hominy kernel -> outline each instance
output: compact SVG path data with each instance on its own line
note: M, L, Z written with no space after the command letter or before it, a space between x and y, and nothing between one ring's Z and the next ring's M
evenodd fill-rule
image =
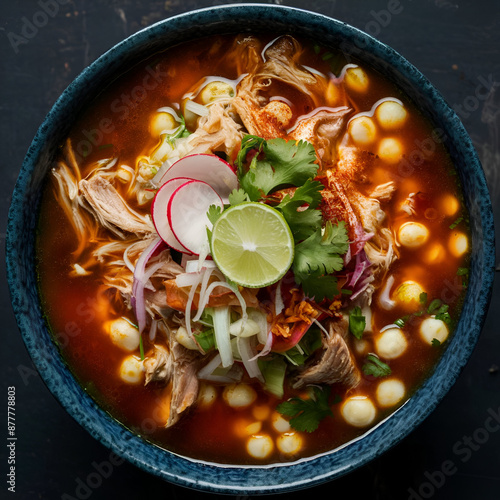
M347 399L342 406L341 413L346 422L351 425L357 427L366 427L372 423L376 416L376 409L372 401L367 396L354 396Z
M387 100L378 105L375 111L375 115L381 127L386 130L392 130L397 129L403 126L407 117L407 112L401 104L395 101Z
M393 406L399 403L404 397L406 391L405 386L403 382L397 379L387 379L380 382L377 387L376 394L377 401L379 405L384 407Z
M406 351L408 343L401 329L397 328L390 328L380 334L375 341L375 345L377 353L381 358L390 359L394 359L400 356Z

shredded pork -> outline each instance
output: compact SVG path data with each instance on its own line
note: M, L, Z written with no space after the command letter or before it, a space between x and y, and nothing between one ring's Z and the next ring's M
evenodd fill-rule
M95 175L88 180L82 179L78 186L89 204L93 213L102 226L110 230L120 237L124 237L123 231L143 236L154 232L154 228L148 216L143 216L132 210L109 181L99 175Z
M293 388L301 388L307 385L318 384L340 384L350 387L355 387L359 383L361 376L353 357L345 340L348 334L348 321L344 316L342 319L330 322L328 336L323 333L322 340L322 347L311 360L310 359L296 377L293 383Z

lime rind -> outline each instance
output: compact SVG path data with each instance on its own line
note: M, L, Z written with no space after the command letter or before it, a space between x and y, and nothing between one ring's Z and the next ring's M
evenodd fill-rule
M261 288L272 284L282 278L292 265L294 254L293 235L286 221L280 212L270 206L255 202L246 202L226 209L214 225L212 232L212 257L223 274L230 280L242 286L253 288Z

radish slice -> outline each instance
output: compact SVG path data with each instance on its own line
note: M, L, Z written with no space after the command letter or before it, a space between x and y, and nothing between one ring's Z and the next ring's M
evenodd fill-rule
M175 162L166 172L160 180L159 186L171 179L179 177L187 177L195 180L207 182L221 197L224 203L228 204L228 196L234 189L238 189L238 182L236 174L230 164L215 155L207 154L192 154L184 157Z
M168 203L167 210L168 221L171 229L175 237L188 252L199 255L208 239L207 232L207 226L210 230L213 225L209 220L207 216L207 212L210 206L214 205L218 206L222 209L224 205L221 198L213 188L207 183L197 180L189 180L178 187L172 194Z
M152 216L154 225L158 234L165 243L172 248L180 252L186 253L187 251L185 247L178 241L170 227L167 214L167 208L171 197L178 187L191 180L187 178L175 178L168 181L158 190L152 203Z

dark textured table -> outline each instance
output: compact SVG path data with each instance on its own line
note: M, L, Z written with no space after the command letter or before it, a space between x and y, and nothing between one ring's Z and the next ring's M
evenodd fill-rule
M4 247L7 214L11 193L25 153L38 127L58 96L81 70L114 44L143 27L170 16L200 7L229 3L206 0L36 0L4 1L0 29L0 110L1 166L0 201L2 213L0 241ZM433 414L415 431L396 447L364 467L335 481L287 497L398 499L500 499L500 426L493 423L500 420L500 320L499 316L500 284L497 278L492 303L483 333L471 358L456 384ZM305 8L337 18L368 32L397 50L424 73L457 111L474 142L486 173L498 226L500 211L500 4L492 0L403 0L343 1L331 0L283 1L276 3ZM16 430L18 438L16 453L16 494L8 493L6 446L2 444L0 498L43 499L112 499L211 497L168 484L126 463L115 465L96 474L96 467L110 459L110 452L71 419L47 390L31 363L14 320L5 279L5 267L2 261L1 302L2 339L1 344L2 420L6 425L7 387L16 386Z

